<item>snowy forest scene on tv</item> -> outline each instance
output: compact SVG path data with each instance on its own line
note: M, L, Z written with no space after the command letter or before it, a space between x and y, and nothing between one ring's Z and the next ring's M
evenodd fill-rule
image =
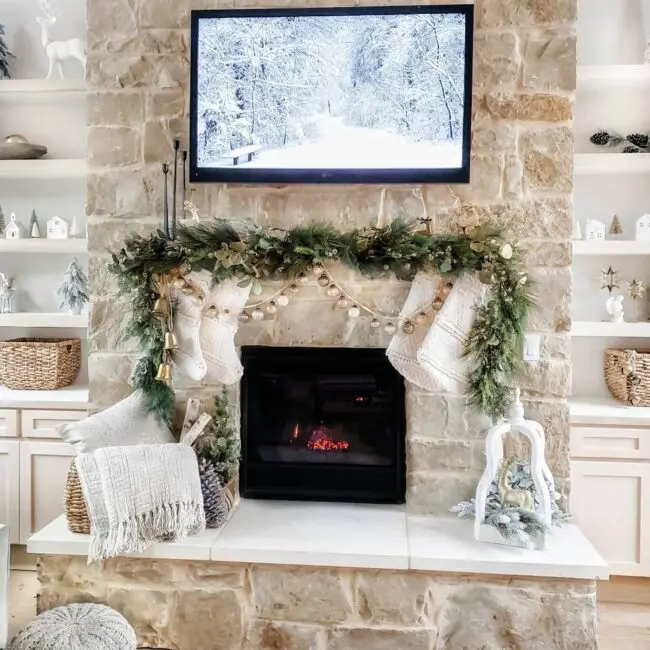
M467 11L436 11L415 7L408 13L386 13L313 15L309 14L274 15L202 16L195 22L195 74L192 111L196 170L228 170L228 180L252 170L338 170L458 170L467 164L469 143L465 142L469 109L466 105L467 63Z

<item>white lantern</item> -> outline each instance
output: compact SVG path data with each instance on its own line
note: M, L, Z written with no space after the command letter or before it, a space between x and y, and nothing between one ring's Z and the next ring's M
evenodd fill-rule
M506 541L497 529L485 523L488 492L491 485L496 479L504 459L504 438L508 433L524 435L530 442L532 451L530 465L531 477L535 487L535 494L539 503L535 505L535 499L522 493L531 494L525 490L511 489L513 500L529 498L533 508L549 529L552 522L552 508L551 499L555 494L554 480L544 458L545 436L541 423L524 419L524 410L520 400L520 391L516 388L515 399L509 410L509 417L489 430L486 440L486 468L478 485L476 495L476 514L474 526L474 535L477 540L514 546L531 547L541 550L545 548L547 534L543 533L531 539L529 544Z

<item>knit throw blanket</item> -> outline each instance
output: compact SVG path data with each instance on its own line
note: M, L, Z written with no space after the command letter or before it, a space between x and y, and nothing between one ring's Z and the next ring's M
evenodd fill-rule
M141 552L158 541L177 541L191 534L197 534L205 530L205 517L197 458L191 447L180 444L164 444L101 448L92 453L81 454L76 457L76 464L91 523L91 538L88 559L89 563L131 552Z

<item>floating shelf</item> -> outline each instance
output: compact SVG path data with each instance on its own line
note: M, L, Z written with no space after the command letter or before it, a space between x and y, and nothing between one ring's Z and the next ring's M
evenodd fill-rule
M650 173L650 154L646 153L633 154L613 153L586 153L586 154L575 154L575 175L605 175L628 174L641 174Z
M13 314L0 314L0 327L50 328L86 328L88 325L88 314L77 315L54 313L15 313Z
M571 331L571 337L582 337L639 338L650 337L650 322L632 322L616 323L605 321L601 322L581 321L573 321Z
M87 91L87 85L86 81L82 79L76 80L69 80L65 79L57 80L31 79L12 79L0 81L0 96L18 96L28 94L48 95L47 99L58 99L70 94L85 94Z
M578 90L586 89L590 90L594 89L601 90L607 87L646 87L650 88L650 65L639 64L641 65L617 65L595 66L578 66L577 70Z
M576 398L569 401L571 424L587 424L620 425L633 425L637 424L650 425L650 407L639 407L629 406L617 401L608 395L607 397Z
M74 239L60 240L41 238L20 238L22 239L12 240L0 239L0 253L27 253L50 254L83 254L87 253L88 243L86 239Z
M50 409L80 410L88 408L89 391L88 387L75 385L52 391L34 391L20 390L16 391L0 386L0 408L17 408Z
M572 242L574 256L587 256L618 255L623 256L646 255L650 254L650 241L619 240L593 241L578 240Z
M0 160L0 178L19 179L46 179L83 178L87 173L87 165L85 159L39 159L37 160Z

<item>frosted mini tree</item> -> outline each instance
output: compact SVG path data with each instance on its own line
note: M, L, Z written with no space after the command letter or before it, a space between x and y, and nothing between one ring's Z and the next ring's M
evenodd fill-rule
M64 275L63 283L58 288L57 293L60 297L60 308L64 309L68 309L71 314L78 315L85 304L89 301L88 288L88 279L80 267L77 258L73 259Z
M9 67L9 58L15 58L13 54L9 49L4 39L5 32L5 28L3 24L0 24L0 79L7 79L11 78L11 73Z
M0 238L1 238L5 237L5 233L6 227L4 212L3 211L2 206L0 206Z

